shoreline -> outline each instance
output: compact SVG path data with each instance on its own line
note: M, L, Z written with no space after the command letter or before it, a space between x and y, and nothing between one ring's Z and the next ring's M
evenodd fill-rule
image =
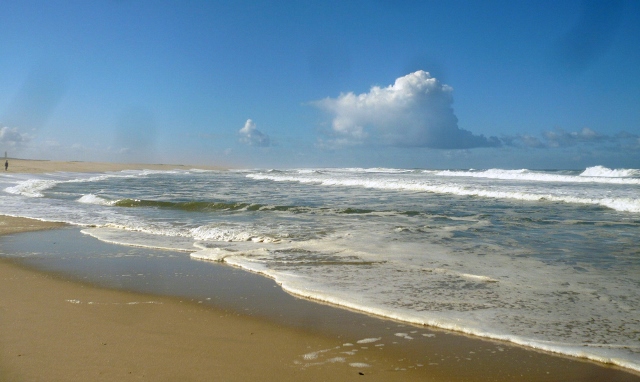
M46 375L48 380L131 380L143 378L154 380L192 379L197 380L219 379L224 380L347 380L365 374L372 380L387 380L397 373L387 360L358 357L350 365L342 362L329 362L319 367L303 363L313 359L304 355L340 347L342 340L276 324L262 319L240 314L230 309L218 309L175 297L111 289L73 280L56 273L34 269L4 255L0 260L0 283L4 296L0 304L1 319L0 342L0 380L38 380ZM19 233L24 226L29 231L57 229L60 224L35 221L29 219L0 216L0 248L5 235ZM421 374L408 372L402 375L403 380L421 380ZM361 366L368 362L376 367Z
M425 373L426 367L417 373L417 367L410 371L405 367L399 366L397 361L401 353L386 354L391 345L385 349L384 355L378 356L369 355L375 359L376 365L388 364L388 369L381 369L377 366L372 376L373 369L364 369L355 374L362 372L372 378L380 373L393 373L402 372L402 380L409 380L427 377L439 380L492 380L499 376L500 378L517 376L519 372L531 371L532 368L551 370L552 377L546 378L544 373L537 372L529 375L529 380L587 380L594 375L602 375L602 379L613 380L640 380L640 376L632 370L579 358L575 358L536 350L515 344L476 337L469 338L463 334L443 331L442 335L435 329L439 337L448 337L448 339L440 340L436 343L428 344L428 346L436 346L440 349L446 348L450 358L456 357L458 363L462 360L472 361L466 365L474 371L470 374L461 375L452 364L447 366L439 365L440 370L431 370ZM185 302L174 296L169 296L164 292L151 290L152 294L142 293L125 288L126 290L115 290L110 287L98 286L65 276L45 269L35 270L31 267L17 264L14 259L1 259L0 264L0 274L5 275L4 271L9 267L11 272L17 272L16 267L29 274L24 278L41 278L64 282L68 286L72 284L82 289L90 289L95 291L121 293L126 295L133 299L150 298L154 301L160 299L164 300L161 305L168 306L177 302L179 307L190 304L198 308L203 308L211 314L220 314L220 308L228 315L229 314L246 319L256 320L264 324L273 325L287 333L284 337L293 336L296 343L301 340L299 334L317 336L314 340L329 340L328 347L319 351L334 350L340 348L343 344L341 339L344 334L344 328L338 328L340 323L319 324L317 321L305 326L297 327L278 318L252 317L243 313L242 308L234 307L206 306L198 305L194 302ZM29 163L24 165L14 159L10 164L9 174L11 173L12 163L16 164L14 171L20 170L27 173L39 173L60 171L87 172L119 171L129 169L146 169L169 170L178 168L185 169L195 168L192 166L135 164L131 165L82 162L57 162L20 160ZM0 216L0 234L33 231L41 229L54 229L66 226L62 223L51 223L23 218L12 218ZM508 356L494 352L495 356L484 357L481 361L465 358L465 354L470 353L477 354L475 347L481 346L490 347L490 345L496 348L508 348L508 353L514 353ZM346 378L352 378L354 367L339 361L330 362L328 361L318 365L311 366L316 369L322 369L333 374L336 368L342 370ZM426 328L376 317L372 317L367 323L372 326L376 326L373 321L387 325L406 326L406 330L431 330L430 328ZM308 359L302 356L315 353L314 352L297 354L289 363L288 367L301 367L300 362L314 364L321 357L310 355ZM322 302L307 300L312 305L329 307L323 311L322 315L332 316L331 310L348 310L343 308L324 304ZM67 299L54 310L62 309L68 305L97 305L88 303L84 304L82 299ZM0 380L4 379L5 362L4 355L0 361ZM234 369L247 367L246 363L230 360L233 364L232 373ZM25 294L24 299L28 309L33 309L33 302L29 303L29 297ZM336 379L336 375L330 374L332 376L318 377L320 379ZM252 376L254 378L265 379L264 375L259 373ZM366 346L355 345L361 347L363 352L374 345ZM438 350L430 349L430 354L439 355ZM46 288L56 289L60 287L52 284ZM486 362L494 362L495 366L487 367ZM359 315L363 317L367 314L354 312L350 314ZM0 307L0 313L5 310L4 303ZM50 315L45 313L38 316L46 318ZM78 300L80 304L74 304L69 300ZM267 303L272 302L273 296L267 298ZM31 290L31 294L37 294L39 290ZM416 353L415 344L410 351ZM501 366L504 370L491 370ZM102 322L101 325L108 326L112 324ZM124 330L121 328L112 328L108 330ZM334 351L334 355L339 356L340 351ZM357 365L367 362L351 362ZM305 375L304 379L316 378ZM268 349L262 349L268 353L273 351ZM230 373L225 379L233 378ZM349 340L356 343L358 338ZM2 242L0 238L0 250L2 250ZM284 303L280 302L280 307L284 308ZM395 374L385 374L388 378ZM0 349L4 352L5 348L0 345ZM531 360L522 361L526 358L533 358ZM292 378L300 375L293 373ZM67 380L68 375L60 378ZM120 320L129 320L120 316ZM186 332L195 328L186 328ZM284 347L288 342L285 337ZM396 357L396 361L388 357ZM12 223L6 223L7 218ZM166 328L160 330L168 332ZM2 343L9 343L3 339ZM301 368L307 369L308 365ZM261 275L256 277L265 278ZM59 342L54 339L53 343ZM4 229L9 229L5 233ZM51 346L51 342L47 346Z
M386 380L483 381L522 378L531 381L588 381L596 374L600 380L623 381L640 381L640 376L619 367L527 349L517 345L401 323L294 297L279 289L271 279L229 266L212 264L217 270L239 274L240 279L227 279L223 273L215 275L229 285L229 291L214 287L214 295L228 298L203 304L204 296L173 294L168 290L136 290L135 284L117 286L100 284L82 274L65 272L5 254L0 259L0 284L12 299L0 302L0 310L4 316L0 350L0 379L37 379L41 370L59 367L57 380L101 379L104 372L104 379L150 376L162 379L167 375L192 377L197 380L208 379L213 375L228 380L247 379L272 380L349 380L362 373L371 380ZM74 227L59 229L60 224L32 221L33 225L53 230L0 237L1 251L19 238L46 248L53 248L68 239L65 233L75 234L106 248L122 247L105 243L82 234ZM201 357L214 351L222 352L214 357L224 360L224 375L219 363L207 366L193 364L193 357L207 363ZM255 366L253 357L270 358L270 368L258 367L248 375L246 370ZM269 338L263 342L247 337L246 333L269 333ZM106 353L100 348L111 343L121 345ZM1 221L30 220L0 216ZM398 336L402 332L416 338L410 341ZM247 348L237 349L238 344L252 349L254 356L249 357ZM93 250L84 243L78 243L83 250ZM131 360L132 354L151 354L140 357ZM274 309L269 313L259 302ZM155 369L157 364L172 366ZM105 353L110 361L104 365ZM155 274L163 273L154 266ZM14 224L0 224L4 228ZM53 365L62 363L68 367Z

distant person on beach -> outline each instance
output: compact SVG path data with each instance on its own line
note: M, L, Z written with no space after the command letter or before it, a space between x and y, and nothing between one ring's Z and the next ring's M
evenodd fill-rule
M9 170L8 169L8 164L9 166L8 161L7 159L5 162L5 171Z

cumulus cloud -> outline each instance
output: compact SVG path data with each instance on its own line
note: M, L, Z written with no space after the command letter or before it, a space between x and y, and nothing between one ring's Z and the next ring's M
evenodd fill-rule
M17 128L10 128L5 126L0 129L0 143L3 145L13 147L20 146L26 143L30 140L30 136L28 134L20 133Z
M239 134L241 135L240 142L253 146L258 146L265 147L270 145L270 140L269 136L257 130L256 125L250 118L245 123L244 127L239 130Z
M443 149L462 149L480 147L500 146L501 142L495 137L487 138L482 135L477 135L458 127L458 121L452 108L452 88L441 83L424 71L418 71L396 79L395 84L385 87L373 86L369 92L357 95L352 92L340 94L338 98L328 98L313 102L314 105L330 114L333 118L330 133L332 137L330 141L322 144L334 143L334 145L375 144L403 147L425 147Z

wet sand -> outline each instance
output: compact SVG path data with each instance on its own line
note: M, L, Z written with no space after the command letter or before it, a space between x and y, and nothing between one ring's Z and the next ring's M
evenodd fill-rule
M69 228L44 233L29 233L0 237L0 381L31 380L228 380L364 380L503 381L516 379L534 381L640 381L640 375L607 365L534 351L503 343L398 323L296 298L283 292L271 280L223 265L212 264L216 276L200 286L209 289L209 295L183 291L175 282L165 289L148 282L100 283L98 278L54 268L55 262L27 259L5 251L12 238L27 238L47 251L61 241L77 241L62 250L81 253L90 247ZM61 163L34 161L21 168L36 172L65 171L104 171L152 167L82 163L82 170L73 162ZM0 235L45 229L57 229L65 225L0 216ZM164 272L154 265L137 262L143 272L160 275ZM107 251L126 251L120 246L108 245ZM127 268L133 264L118 260L114 264ZM170 273L181 263L166 263ZM219 278L227 288L209 284ZM98 263L88 267L100 268Z
M22 265L15 259L0 259L0 288L2 295L0 302L0 381L36 380L65 381L110 380L223 380L228 381L265 380L347 380L364 375L370 380L393 380L397 374L383 359L375 360L376 368L355 367L339 362L329 362L319 367L307 365L313 356L303 355L342 346L342 340L283 326L228 310L217 309L181 299L102 288L70 280L54 273L38 272ZM15 232L23 226L30 230L56 228L54 224L0 216L0 234ZM420 380L418 373L403 373L402 380ZM350 361L364 363L373 361L361 356Z

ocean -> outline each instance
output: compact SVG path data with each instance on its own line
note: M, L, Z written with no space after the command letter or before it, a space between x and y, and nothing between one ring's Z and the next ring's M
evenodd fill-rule
M96 173L4 174L0 177L0 214L82 225L82 232L99 240L129 246L170 249L189 253L194 262L216 261L268 276L291 294L413 324L427 325L617 365L640 372L640 169L610 169L600 166L577 170L445 170L372 168L268 169L217 171L191 170Z

